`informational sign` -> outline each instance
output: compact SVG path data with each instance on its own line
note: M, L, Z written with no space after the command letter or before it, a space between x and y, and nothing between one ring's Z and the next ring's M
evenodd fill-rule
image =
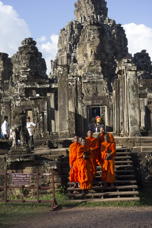
M12 173L11 175L12 185L19 186L30 185L31 181L31 175L29 174L16 173Z

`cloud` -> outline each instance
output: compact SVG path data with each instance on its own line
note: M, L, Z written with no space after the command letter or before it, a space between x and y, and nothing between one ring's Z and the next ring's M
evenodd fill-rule
M46 36L42 36L38 38L37 37L37 42L40 43L42 43L46 41L47 39L47 37Z
M3 4L4 3L0 1L0 52L4 52L9 54L10 55L14 54L17 50L20 45L21 41L25 38L31 36L31 33L27 24L23 19L19 17L18 13L16 12L12 6Z
M129 52L132 54L139 52L144 49L148 52L151 58L152 58L152 28L145 26L147 25L141 24L129 23L131 24L126 24L122 26L124 27L128 40L128 44Z
M44 36L41 37L37 39L38 47L39 49L42 53L44 58L45 58L47 66L47 72L49 73L51 70L51 66L50 61L55 59L55 58L57 51L58 40L59 36L55 34L53 34L48 38Z
M29 28L25 20L21 18L20 17L16 11L11 5L7 5L0 1L0 52L8 53L11 56L17 52L19 46L21 46L21 41L28 37L31 37L31 33ZM37 45L43 56L45 58L48 70L47 71L49 74L50 70L50 60L55 58L56 53L57 51L58 35L56 35L52 34L49 38L45 36L42 36L37 39Z

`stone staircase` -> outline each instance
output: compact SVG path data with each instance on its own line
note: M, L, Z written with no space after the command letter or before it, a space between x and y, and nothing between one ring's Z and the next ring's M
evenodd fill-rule
M94 182L92 190L89 190L88 193L84 194L79 188L74 188L74 183L68 183L68 195L71 200L103 201L126 201L130 200L130 201L134 200L135 201L140 199L139 196L138 186L137 184L133 162L131 156L131 152L128 150L124 148L118 148L117 151L115 163L116 171L116 181L114 185L114 187L111 187L103 188L103 184L101 178L101 167L97 167L97 173Z
M93 188L86 193L85 196L79 188L74 188L74 183L68 182L68 174L69 170L68 161L68 148L61 148L49 149L44 147L42 148L38 148L35 150L35 154L48 158L52 160L60 161L61 169L58 176L55 178L57 186L60 186L62 180L66 181L67 190L67 194L71 201L81 201L129 201L127 200L133 201L140 200L139 195L138 187L136 179L135 171L132 159L130 150L122 147L118 147L117 150L115 162L116 172L116 181L113 187L103 188L103 184L101 178L101 167L97 166L97 173L93 184Z

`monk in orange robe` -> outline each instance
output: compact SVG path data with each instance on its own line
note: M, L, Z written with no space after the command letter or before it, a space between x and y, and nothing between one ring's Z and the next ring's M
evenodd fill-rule
M69 180L71 182L78 182L78 175L77 160L78 150L80 146L79 139L79 137L75 136L73 139L73 143L70 145L69 150L69 167L70 165Z
M78 181L80 185L80 189L85 190L91 189L92 188L93 176L93 168L92 163L90 159L90 152L89 148L86 144L86 140L84 139L81 140L81 145L78 149L77 163L78 171Z
M93 174L95 177L96 172L96 168L99 152L99 146L98 139L94 137L93 136L93 132L90 130L87 132L86 143L90 150L90 159L92 163L93 169Z
M101 127L100 130L100 132L98 136L99 145L101 145L102 142L106 140L104 138L105 134L108 134L109 136L110 143L111 142L115 143L115 140L113 134L108 132L109 133L106 133L104 127Z
M111 137L110 139L109 134L105 134L104 139L106 140L101 143L101 152L102 168L102 180L106 183L108 183L113 184L115 181L115 163L116 147L114 142L111 142Z

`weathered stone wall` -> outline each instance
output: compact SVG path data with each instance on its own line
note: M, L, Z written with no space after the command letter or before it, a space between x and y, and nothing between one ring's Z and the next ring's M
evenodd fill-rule
M80 0L75 3L75 15L77 20L81 23L86 23L86 22L91 24L92 23L99 23L103 21L107 16L108 10L106 6L106 1L104 0L95 0L97 1L92 0L88 0L84 1L85 0Z
M36 123L36 132L35 136L40 137L48 136L48 135L52 129L52 121L51 123L52 116L50 116L51 108L54 110L55 108L48 97L48 94L56 94L56 89L51 87L52 85L46 73L46 65L45 61L42 57L42 54L37 50L36 43L32 38L28 38L23 41L16 54L10 59L7 54L0 53L0 116L0 120L2 121L4 116L8 114L10 127L20 126L19 120L19 116L23 111L27 115L30 113L32 119L30 119Z
M120 134L119 133L123 136L127 135L130 136L136 136L140 134L140 123L139 119L140 119L139 99L138 86L137 71L136 66L132 63L132 59L123 59L122 61L118 63L117 72L117 78L114 83L113 89L114 89L113 93L114 109L114 115L113 119L115 120L114 125L114 132L116 132L116 134Z
M9 114L10 112L9 106L10 104L9 100L7 98L8 95L9 81L11 79L12 73L12 65L11 60L8 56L8 54L2 53L0 53L0 124L2 123L4 115ZM2 103L3 98L5 100L5 104L3 106Z
M104 1L79 0L75 6L75 13L76 19L68 24L60 33L58 47L59 47L57 57L53 65L53 75L56 75L59 81L58 86L59 95L58 100L59 107L58 126L59 126L58 130L66 133L67 135L67 129L70 136L75 133L84 134L88 127L88 111L89 107L94 106L100 107L105 106L106 112L106 124L113 126L112 104L112 98L111 94L112 90L111 82L114 80L116 67L116 60L119 60L128 55L127 42L126 36L123 28L114 21L107 17L107 11L106 2ZM65 71L61 72L61 68L66 68L67 74L65 77ZM63 126L63 117L65 118L64 126L61 131L59 127ZM62 107L64 97L65 106ZM69 102L66 102L67 98Z
M38 122L38 126L37 130L40 136L46 136L52 132L57 133L56 135L69 137L75 134L82 135L86 133L90 119L91 111L95 108L100 109L100 114L104 119L105 124L118 135L122 135L132 136L140 134L152 134L152 91L151 87L152 81L152 69L150 57L144 50L132 56L128 54L127 39L123 27L108 17L108 12L107 5L105 0L78 0L75 6L75 19L62 29L60 33L58 45L58 52L55 61L51 62L53 71L50 80L46 74L46 65L41 53L37 50L36 43L32 38L28 38L23 41L16 54L10 59L7 54L0 53L0 115L1 121L6 113L9 113L9 122L15 125L14 118L17 114L16 109L20 112L24 111L31 114L33 121Z
M20 47L19 48L18 52L12 57L13 69L13 76L12 80L14 83L18 82L22 82L31 83L31 79L33 81L39 80L40 81L44 79L47 79L46 70L46 65L45 61L42 57L42 55L38 50L36 46L36 43L32 38L28 38L22 41L22 46Z
M131 154L134 162L134 166L137 174L138 185L139 183L140 187L147 187L152 186L152 152L135 152Z

